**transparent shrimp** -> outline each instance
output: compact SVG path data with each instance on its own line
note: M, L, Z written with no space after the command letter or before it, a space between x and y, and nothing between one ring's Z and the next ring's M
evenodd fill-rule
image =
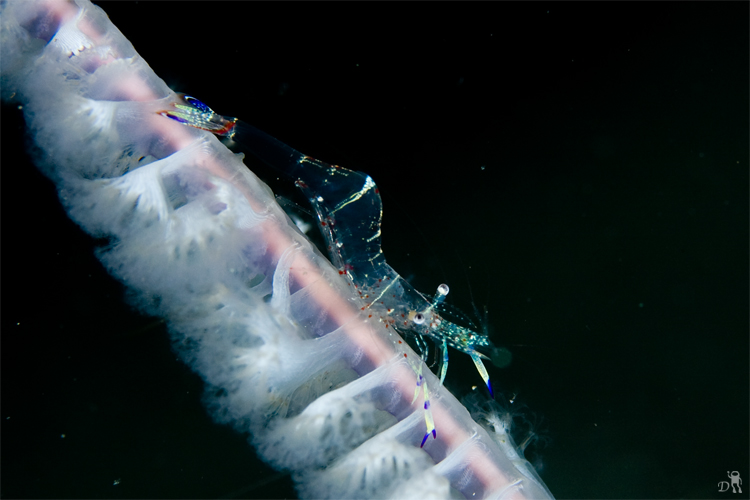
M451 322L440 315L440 307L449 292L449 287L442 283L431 300L415 289L386 262L381 247L382 202L377 186L369 175L320 161L305 155L246 123L219 115L199 100L179 93L178 100L159 114L189 126L205 130L229 138L274 168L293 178L296 185L308 199L316 214L318 226L324 237L331 262L356 290L363 303L362 310L379 319L386 328L392 328L403 334L412 335L420 352L420 362L411 364L418 378L413 401L423 392L426 429L422 447L431 433L436 438L436 431L430 409L429 390L421 371L429 355L425 338L433 339L440 352L439 380L442 386L448 367L448 346L470 356L493 398L491 382L481 358L490 359L475 348L492 346L487 335Z

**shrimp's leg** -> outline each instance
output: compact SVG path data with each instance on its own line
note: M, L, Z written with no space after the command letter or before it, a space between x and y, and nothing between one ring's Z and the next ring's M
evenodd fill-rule
M440 372L440 384L443 385L444 380L446 376L448 367L448 349L447 344L444 339L440 347L442 355L442 360Z
M424 378L422 374L422 362L417 369L414 369L415 373L417 376L417 381L413 398L411 404L413 404L416 400L418 398L420 389L424 382Z

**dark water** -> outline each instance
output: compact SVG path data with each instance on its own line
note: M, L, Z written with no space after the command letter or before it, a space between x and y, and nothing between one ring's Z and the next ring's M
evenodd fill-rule
M488 306L495 341L514 352L511 368L490 371L495 387L526 409L545 446L534 454L549 489L560 498L748 498L748 449L748 3L294 5L229 3L106 3L102 6L149 64L174 88L199 97L220 113L239 116L311 156L371 174L384 196L384 252L391 266L429 293L442 281L451 284L450 302L466 311ZM12 108L2 110L2 496L24 498L125 498L294 497L292 481L261 464L242 437L211 422L200 404L201 381L174 358L163 325L129 310L121 287L106 275L93 256L94 242L65 217L51 184L29 164L22 145L21 122ZM452 354L447 386L460 395L481 382L468 357ZM741 496L717 491L729 471L738 471L746 483ZM258 164L252 167L278 191L292 196L294 191Z

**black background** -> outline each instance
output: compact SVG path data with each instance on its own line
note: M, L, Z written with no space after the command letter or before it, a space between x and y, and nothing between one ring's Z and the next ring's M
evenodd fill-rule
M379 185L384 201L383 248L390 265L428 294L442 281L451 285L450 302L466 311L488 306L495 341L515 353L511 368L489 370L497 390L521 405L546 445L533 454L549 489L559 498L747 498L750 490L748 459L748 3L267 4L243 3L105 3L101 5L145 60L173 88L198 97L218 112L242 118L306 154L370 174ZM241 435L211 422L201 405L202 382L175 358L162 324L131 312L122 291L93 257L94 242L69 221L58 203L54 187L33 168L24 152L22 119L13 107L2 109L2 497L113 498L294 497L292 481L261 464ZM446 385L459 396L480 382L468 357L453 353ZM278 192L293 197L293 188L250 159L246 163ZM736 470L746 482L741 496L718 492L717 483Z

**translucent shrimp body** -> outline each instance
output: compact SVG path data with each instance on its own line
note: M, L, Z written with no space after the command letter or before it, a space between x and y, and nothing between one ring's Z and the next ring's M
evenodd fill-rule
M171 109L160 110L160 114L184 124L230 138L274 168L293 178L297 187L304 193L316 213L318 227L326 240L328 253L332 263L357 291L363 302L362 309L379 318L386 328L391 327L402 333L414 335L424 362L429 352L424 338L433 339L441 353L440 384L444 381L448 366L448 345L470 356L490 393L494 397L489 376L481 360L485 356L475 349L491 345L487 336L448 321L440 315L438 309L449 291L448 286L441 283L432 302L415 289L386 262L381 246L382 201L376 184L369 175L320 161L302 154L252 126L238 120L221 116L196 98L182 94ZM436 435L429 407L429 391L421 376L422 362L412 365L419 378L414 398L417 398L420 387L424 389L427 430L422 445L430 434Z

